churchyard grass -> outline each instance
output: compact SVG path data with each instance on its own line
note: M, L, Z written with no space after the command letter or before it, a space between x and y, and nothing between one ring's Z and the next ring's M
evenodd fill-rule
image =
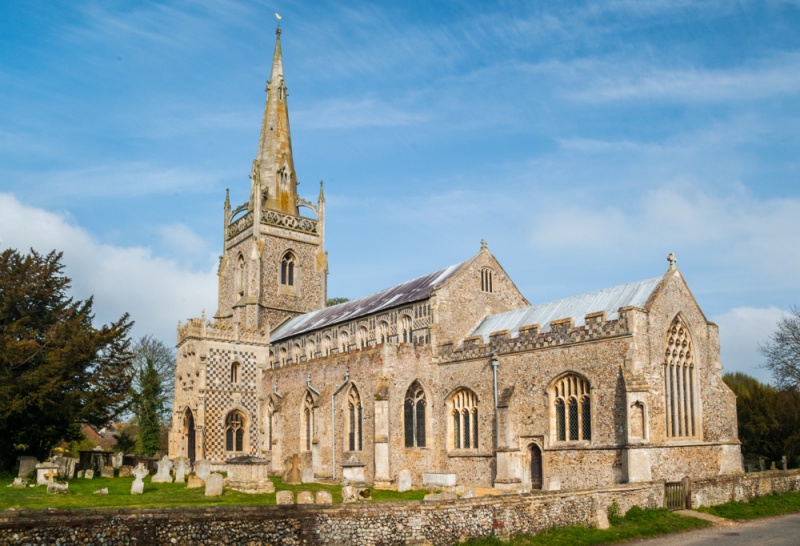
M578 526L574 526L552 529L536 535L525 535L505 541L495 538L478 539L460 543L466 546L585 546L599 544L608 544L640 538L644 538L707 527L712 523L700 519L682 516L664 509L652 510L643 510L634 506L624 517L613 518L615 520L609 529L604 530Z
M762 518L791 513L800 512L800 493L795 492L775 493L750 499L749 502L733 502L707 507L699 507L699 511L728 519L743 520Z
M221 497L205 497L203 488L187 489L185 484L151 483L149 477L144 479L144 490L142 495L130 495L133 477L114 478L72 479L69 484L69 493L62 495L46 493L46 486L20 489L5 487L13 481L13 476L8 475L0 477L0 510L11 508L43 509L148 508L191 506L221 506L272 505L276 503L275 494L248 494L226 489ZM334 503L342 503L341 486L313 483L295 485L283 484L280 478L271 478L277 490L289 490L296 494L301 491L330 491ZM402 493L372 489L373 502L390 501L420 500L428 491L411 491ZM109 495L95 495L93 492L108 487Z

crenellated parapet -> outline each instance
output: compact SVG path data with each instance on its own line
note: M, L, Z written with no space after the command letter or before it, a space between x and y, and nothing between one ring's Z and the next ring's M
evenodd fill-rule
M269 346L269 332L265 329L255 329L245 328L227 321L221 321L213 322L197 318L193 318L184 323L178 323L178 336L177 345L181 346L186 340L205 340L242 343L265 346Z
M504 354L544 349L631 335L632 329L629 313L635 308L628 307L619 309L619 317L615 320L607 320L605 311L585 315L584 325L575 327L573 318L567 318L550 321L548 331L542 331L541 325L537 324L520 327L517 336L513 337L508 329L490 333L488 342L480 335L468 337L458 346L452 343L440 344L437 349L437 362L449 362L490 357L494 354Z

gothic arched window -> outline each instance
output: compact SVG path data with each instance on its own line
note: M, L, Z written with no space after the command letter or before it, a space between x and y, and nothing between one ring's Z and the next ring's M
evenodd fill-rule
M426 447L426 399L424 391L418 381L414 381L407 391L404 404L404 419L405 447Z
M349 347L349 335L347 331L343 331L339 333L340 347L340 352L347 352Z
M478 441L478 399L474 392L465 388L461 388L449 399L450 420L449 443L452 449L477 449L479 444Z
M361 451L363 447L362 422L362 418L363 414L360 396L356 387L351 385L347 400L348 408L348 451Z
M589 382L584 378L575 374L568 374L558 380L551 388L553 417L555 421L555 441L591 441L591 399Z
M368 339L368 332L367 328L362 326L358 331L358 344L362 349L367 347Z
M281 275L280 279L281 285L290 286L294 286L294 279L296 259L294 255L291 251L287 251L283 256L281 260Z
M240 452L244 450L244 443L245 421L244 415L240 412L236 410L229 412L225 420L225 428L226 452Z
M403 315L400 322L402 333L402 343L412 343L412 318L408 315Z
M380 342L385 344L388 340L389 326L386 321L380 321L379 328Z
M697 389L693 346L690 332L679 315L673 321L667 333L664 367L664 382L667 437L694 437L698 432L696 409Z

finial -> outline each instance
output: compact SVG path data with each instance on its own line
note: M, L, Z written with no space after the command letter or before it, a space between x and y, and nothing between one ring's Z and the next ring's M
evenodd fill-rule
M669 270L671 271L675 269L675 265L677 261L677 259L674 253L672 252L671 251L667 257L667 261L669 262Z
M276 11L275 16L278 21L278 25L276 30L276 34L279 35L281 34L280 22L282 18Z
M481 239L481 250L488 249L488 244L485 240Z

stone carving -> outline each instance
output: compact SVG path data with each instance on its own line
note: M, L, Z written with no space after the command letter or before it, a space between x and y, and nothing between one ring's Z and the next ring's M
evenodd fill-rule
M158 463L158 469L156 474L151 480L152 483L172 483L173 481L171 474L171 470L173 465L168 456L164 455Z
M332 496L330 492L326 491L318 491L316 493L315 500L317 504L332 504Z
M302 491L298 493L296 504L314 504L314 498L313 494L309 491Z
M223 492L223 477L219 474L212 473L208 477L206 481L205 494L206 497L210 497L221 496Z
M142 494L144 485L143 479L150 473L143 463L139 463L133 470L132 473L135 478L131 488L131 494Z
M174 460L175 482L182 483L185 481L185 477L187 473L191 470L190 466L191 467L189 459L185 457L179 457Z
M403 492L411 490L412 484L411 473L409 469L404 469L399 472L397 480L398 488L398 492Z
M204 459L199 459L201 460L196 461L194 471L196 476L205 481L210 474L210 465L208 461Z
M273 225L290 229L296 231L308 233L312 234L316 234L318 230L318 221L315 220L282 213L267 209L263 209L261 217L261 224ZM229 231L229 238L232 237L231 230L234 226L230 226ZM248 215L237 221L236 225L250 215ZM249 218L249 225L252 225L252 218Z
M118 469L123 465L123 461L124 455L122 452L116 452L112 457L112 466L114 469Z
M281 505L294 504L294 496L292 492L285 490L281 490L276 493L276 504Z

